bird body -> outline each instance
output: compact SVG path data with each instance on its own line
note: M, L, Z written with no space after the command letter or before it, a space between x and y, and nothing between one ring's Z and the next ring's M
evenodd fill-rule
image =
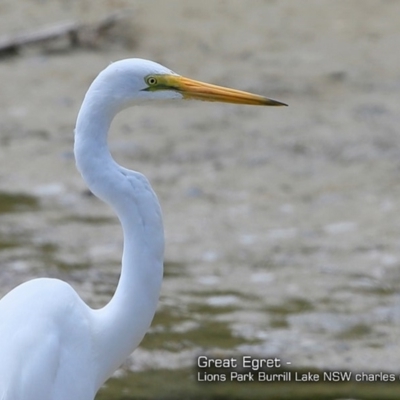
M58 279L41 278L24 283L6 295L0 303L0 399L17 399L66 400L71 398L84 400L93 399L96 392L93 382L95 361L91 333L89 328L92 324L92 318L89 307L84 303L70 285ZM81 377L90 375L90 378L83 381ZM58 390L61 388L68 388L68 390Z
M0 400L93 400L98 389L124 361L140 343L149 327L157 307L163 274L164 239L162 217L159 202L146 177L140 173L119 166L113 159L108 148L107 139L109 128L113 119L118 112L139 102L157 99L192 99L259 105L282 105L282 103L260 96L207 84L185 78L154 62L138 59L128 59L113 63L98 75L86 94L77 119L74 150L77 167L89 188L94 194L113 208L121 223L124 239L121 273L115 293L109 303L100 309L94 310L87 306L71 286L61 280L45 278L35 279L19 286L6 295L0 302Z

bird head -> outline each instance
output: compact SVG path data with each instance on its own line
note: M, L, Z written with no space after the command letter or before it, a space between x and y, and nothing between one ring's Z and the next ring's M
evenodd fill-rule
M101 72L92 85L91 90L98 90L98 96L103 98L109 104L114 104L117 112L138 102L156 99L193 99L197 100L241 104L272 106L281 106L286 104L259 95L206 83L187 78L179 75L159 64L148 60L134 58L114 62Z

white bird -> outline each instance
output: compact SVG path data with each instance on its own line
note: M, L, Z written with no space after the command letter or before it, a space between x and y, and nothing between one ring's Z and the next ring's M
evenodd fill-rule
M101 309L93 310L84 302L70 285L61 280L45 278L35 279L22 284L7 294L0 302L0 400L93 400L99 388L125 360L141 342L152 321L157 306L163 274L164 237L161 210L156 196L144 175L121 167L113 160L107 145L108 130L115 115L120 111L144 100L163 99L193 99L255 105L285 105L261 96L207 84L185 78L156 63L141 59L126 59L111 64L96 77L86 94L77 119L74 150L77 167L89 188L94 194L113 208L122 225L124 240L121 275L114 295L108 304Z

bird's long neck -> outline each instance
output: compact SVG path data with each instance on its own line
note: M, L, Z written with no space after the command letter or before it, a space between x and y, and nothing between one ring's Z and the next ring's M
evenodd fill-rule
M146 178L137 172L129 171L119 166L111 157L107 144L107 137L109 128L116 111L109 108L105 102L91 95L90 90L86 96L78 117L75 133L75 145L74 149L77 166L89 188L95 195L110 205L119 217L123 229L124 241L121 276L115 294L109 303L102 309L93 311L94 359L95 366L98 370L98 387L119 367L140 342L151 324L158 302L163 272L164 239L161 213L158 201Z

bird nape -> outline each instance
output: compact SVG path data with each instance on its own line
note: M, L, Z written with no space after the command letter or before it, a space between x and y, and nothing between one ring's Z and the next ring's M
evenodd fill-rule
M76 122L74 151L77 167L89 188L94 194L113 208L122 225L124 244L120 278L114 295L105 307L95 310L86 305L70 285L60 280L45 278L34 279L19 286L7 294L0 302L0 400L93 400L99 388L124 361L140 343L151 323L157 307L163 274L164 236L161 209L157 198L145 176L140 173L123 168L114 161L108 149L107 138L109 127L116 114L123 109L145 100L168 99L192 99L240 104L278 106L285 104L262 96L208 84L182 77L161 65L144 59L126 59L111 64L97 76L86 93Z

